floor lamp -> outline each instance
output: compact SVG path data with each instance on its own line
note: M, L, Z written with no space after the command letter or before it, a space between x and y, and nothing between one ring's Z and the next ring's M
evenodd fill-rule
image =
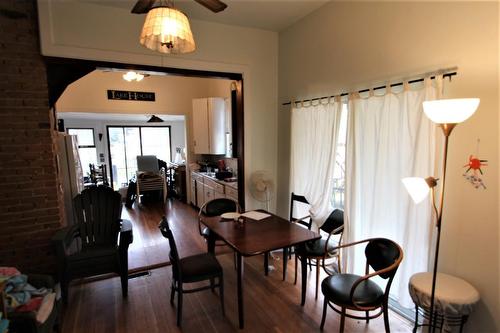
M426 115L432 121L440 126L445 137L442 175L439 206L436 205L435 196L435 189L437 185L438 179L433 177L424 178L412 177L402 179L403 183L415 203L418 203L424 200L430 191L432 204L436 218L437 235L434 259L434 264L432 282L429 324L429 331L434 329L436 317L434 314L434 303L438 262L440 239L445 187L447 157L449 136L456 125L466 120L474 114L479 104L479 98L468 98L466 99L448 99L429 101L423 102L423 108Z

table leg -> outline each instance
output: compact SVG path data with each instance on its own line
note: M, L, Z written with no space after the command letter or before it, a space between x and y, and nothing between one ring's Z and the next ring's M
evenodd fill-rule
M306 293L307 281L307 258L303 257L301 259L300 257L301 267L301 306L304 306L305 302Z
M207 252L215 255L215 251L216 235L211 231L209 231L209 233L207 241Z
M237 286L238 306L239 328L242 329L244 328L244 320L243 287L243 259L241 254L237 252Z

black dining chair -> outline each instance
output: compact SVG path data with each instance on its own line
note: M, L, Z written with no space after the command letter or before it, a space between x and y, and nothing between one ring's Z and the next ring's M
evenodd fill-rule
M198 215L198 227L200 235L204 237L207 241L210 233L209 228L203 225L202 222L203 217L212 217L219 216L225 213L234 212L239 213L241 210L240 205L234 200L227 198L217 198L206 202L200 209ZM216 245L226 245L225 243L217 242L216 241Z
M168 239L170 250L169 256L172 266L172 278L170 302L173 304L176 291L178 293L177 306L177 326L181 327L183 294L196 292L210 289L214 290L218 286L223 317L225 315L224 302L223 271L221 266L215 256L209 253L203 253L182 258L179 257L174 237L167 220L164 216L159 224L159 228L163 236ZM210 285L189 289L184 289L184 283L191 283L202 282L204 281L210 281Z
M298 247L296 249L295 262L295 276L294 283L297 284L297 274L298 260L308 260L312 266L316 266L316 281L315 300L318 296L320 273L320 269L322 266L329 275L341 272L340 258L340 252L337 245L341 244L344 227L344 212L339 209L335 209L328 217L319 229L321 234L325 236L317 240L305 243L304 246ZM338 236L338 239L335 239L331 236Z
M292 192L291 195L289 220L291 223L295 223L311 231L312 224L312 220L310 215L305 216L297 217L294 209L296 203L301 203L307 205L311 205L304 196L296 194ZM295 253L295 247L288 247L283 249L283 281L286 281L287 267L288 261L293 253ZM268 255L266 252L266 259ZM294 268L297 270L297 267ZM295 280L296 282L296 275Z
M344 248L366 243L365 251L366 261L365 276L343 273L330 276L323 280L321 287L324 298L323 313L320 327L323 331L328 306L341 315L340 332L344 332L345 317L364 320L368 323L370 319L376 318L383 313L384 319L385 331L390 332L388 312L388 301L390 288L394 277L403 258L403 250L399 245L391 240L383 238L373 238L339 246L338 248ZM384 291L378 284L371 279L376 276L378 276L387 281ZM359 316L346 313L346 309L357 311L364 311L366 316ZM380 309L378 313L371 315L368 312ZM370 267L375 271L370 273Z

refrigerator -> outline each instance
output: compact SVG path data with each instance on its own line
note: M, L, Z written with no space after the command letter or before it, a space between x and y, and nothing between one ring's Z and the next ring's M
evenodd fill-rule
M65 216L65 225L70 226L74 224L73 202L73 198L84 189L84 181L83 172L80 159L79 157L77 137L73 135L69 135L62 132L58 132L57 142L58 150L57 158L58 162L58 171L60 180L60 184L63 196Z

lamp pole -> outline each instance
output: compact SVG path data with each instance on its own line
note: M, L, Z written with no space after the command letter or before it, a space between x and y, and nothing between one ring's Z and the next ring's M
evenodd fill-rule
M434 188L436 185L436 181L437 180L433 179L432 189L432 201L434 209L437 215L436 224L437 230L436 249L435 247L434 265L432 281L431 298L430 309L429 328L429 332L434 332L436 316L434 314L434 308L435 294L437 275L438 261L440 241L441 226L444 200L446 174L447 158L449 137L456 124L439 124L442 129L445 137L444 150L444 154L442 176L442 182L440 196L439 211L437 208L435 203L434 192ZM426 181L429 183L429 180Z

